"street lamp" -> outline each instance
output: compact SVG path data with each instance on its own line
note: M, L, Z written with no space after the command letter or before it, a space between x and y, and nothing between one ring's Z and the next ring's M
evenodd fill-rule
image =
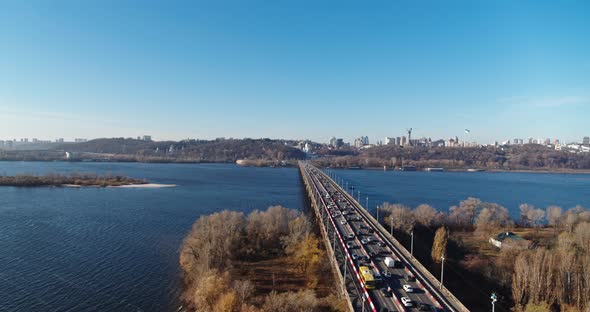
M377 222L379 225L379 207L380 209L379 205L377 205L376 210L376 216Z
M393 222L394 218L395 217L391 216L391 236L393 236Z
M494 293L492 293L490 299L491 297L492 307L492 312L496 311L495 310L495 304L497 301L497 295Z
M369 198L367 195L366 200L366 204L365 208L368 212L369 206L369 201L368 203L369 199Z
M413 259L413 245L414 235L414 231L412 230L410 234L411 234L411 255Z
M444 269L444 263L445 259L444 254L441 258L442 262L441 263L441 274L440 285L440 289L442 289L443 285Z

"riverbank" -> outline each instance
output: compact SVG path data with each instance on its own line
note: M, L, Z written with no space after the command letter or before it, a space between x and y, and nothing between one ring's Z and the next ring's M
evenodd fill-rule
M467 172L474 173L481 172L504 173L508 173L512 172L517 173L543 173L566 174L590 174L590 169L566 169L562 168L550 169L545 168L541 169L496 169L462 168L454 168L450 169L445 168L441 171L431 171L436 173L445 172ZM394 168L387 168L386 170L382 167L357 167L351 168L343 167L345 168L335 167L327 167L327 169L340 170L361 170L382 171L407 171L428 172L432 172L425 169L428 168L416 168L416 170L402 170Z

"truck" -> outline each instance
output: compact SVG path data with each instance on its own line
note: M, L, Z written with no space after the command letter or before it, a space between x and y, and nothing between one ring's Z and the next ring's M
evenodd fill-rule
M387 267L392 268L396 267L397 260L392 258L393 257L385 257L384 262Z

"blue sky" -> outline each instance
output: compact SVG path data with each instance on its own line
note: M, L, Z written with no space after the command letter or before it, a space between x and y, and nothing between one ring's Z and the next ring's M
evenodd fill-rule
M578 140L590 132L590 2L586 1L446 1L183 1L0 1L0 139L27 137L54 138L133 136L150 134L156 139L235 137L308 138L323 142L333 135L349 140L367 134L371 140L402 135L405 128L414 127L414 135L444 138L455 136L484 143L512 138L545 137ZM467 138L463 128L472 129Z

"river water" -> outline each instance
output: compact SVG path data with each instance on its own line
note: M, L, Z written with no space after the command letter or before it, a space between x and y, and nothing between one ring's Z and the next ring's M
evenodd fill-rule
M126 175L137 178L146 178L151 182L178 185L171 188L142 189L126 188L26 188L0 187L0 311L177 311L180 305L178 299L179 287L178 248L193 222L201 215L225 209L232 209L247 212L277 204L300 210L304 205L304 193L298 170L294 168L245 168L229 164L149 164L127 163L0 162L0 174L90 173ZM427 203L444 210L470 195L505 205L515 215L519 203L528 202L542 207L553 204L569 207L578 204L590 206L590 175L535 174L521 173L466 173L388 172L364 170L336 170L336 174L360 189L364 204L368 194L370 208L384 201L399 202L412 206Z

